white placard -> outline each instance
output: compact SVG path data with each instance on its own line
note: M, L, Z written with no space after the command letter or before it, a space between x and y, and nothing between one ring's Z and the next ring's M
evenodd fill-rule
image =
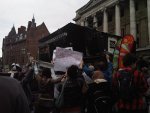
M117 39L109 37L108 40L108 52L112 53L113 54L115 48L116 42L117 44Z
M81 52L73 51L68 49L57 47L56 50L56 57L54 63L54 70L57 71L61 71L66 72L67 68L71 66L71 65L75 65L79 66L82 60L83 54Z
M53 50L53 54L52 61L54 61L56 57L56 50L57 49ZM72 50L73 52L73 48L71 47L67 47L64 49ZM57 47L56 46L56 48L57 48Z

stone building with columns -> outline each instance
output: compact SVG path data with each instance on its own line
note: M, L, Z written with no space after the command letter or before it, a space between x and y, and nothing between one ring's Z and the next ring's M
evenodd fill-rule
M137 53L150 54L150 0L90 0L89 2L82 7L76 11L76 17L73 19L78 25L90 27L97 29L97 30L121 36L123 36L127 34L131 34L134 36L137 46Z

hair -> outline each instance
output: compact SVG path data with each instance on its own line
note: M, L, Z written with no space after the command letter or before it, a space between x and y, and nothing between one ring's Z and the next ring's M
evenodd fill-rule
M77 77L79 73L79 68L75 65L73 65L69 67L67 71L67 75L71 78L77 78Z
M148 68L148 62L146 60L142 59L141 59L137 61L137 66L140 71L142 71L143 66L144 67Z
M93 80L100 79L105 79L103 73L100 71L94 71L93 74L92 78Z
M51 78L51 70L48 68L43 68L42 72L42 76L44 76L48 78Z
M130 54L126 54L123 58L123 64L125 67L130 66L136 63L137 59L137 58L134 54L128 53Z
M107 70L107 66L108 68L107 62L103 61L98 61L100 62L96 63L95 67L95 71L96 70L104 71Z

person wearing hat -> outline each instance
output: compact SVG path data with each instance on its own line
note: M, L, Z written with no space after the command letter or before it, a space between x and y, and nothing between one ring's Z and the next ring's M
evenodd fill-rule
M15 74L16 73L17 73L16 65L17 64L13 63L12 62L11 69L8 73L12 73L10 75L10 77L14 78Z
M11 71L8 72L11 73L10 76L11 77L16 79L20 81L22 80L24 76L23 77L22 69L19 64L13 63L11 66Z

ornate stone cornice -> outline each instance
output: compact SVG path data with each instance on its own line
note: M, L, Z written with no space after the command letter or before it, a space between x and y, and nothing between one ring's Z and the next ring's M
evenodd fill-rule
M78 10L77 11L79 15L80 13L80 15L84 13L89 10L90 10L94 7L99 6L97 5L101 4L107 0L90 0L87 4Z
M84 7L83 6L81 10L81 7L77 12L79 16L80 14L80 18L83 17L87 17L94 14L94 13L99 12L103 12L105 8L107 11L107 8L112 7L116 4L118 4L119 0L97 0L97 2L95 1L95 3L91 3L94 2L93 0L90 2L89 3L87 7L85 7L86 5ZM94 5L89 5L92 4Z

